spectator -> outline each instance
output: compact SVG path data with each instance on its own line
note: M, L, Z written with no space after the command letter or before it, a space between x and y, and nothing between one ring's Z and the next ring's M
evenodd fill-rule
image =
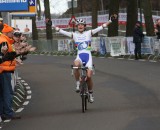
M11 81L11 76L13 72L14 74L15 66L15 62L14 60L12 61L6 61L0 64L0 65L3 69L2 73L0 75L0 90L2 90L0 94L0 115L2 119L2 120L11 119L20 119L20 116L16 115L12 108L13 94L12 86ZM14 41L12 38L13 38L13 28L9 26L6 24L4 24L4 26L2 30L2 34L0 36L0 44L1 46L5 46L4 50L1 49L1 55L5 55L8 52L14 52L12 45ZM5 44L5 45L2 44L6 43Z
M142 58L141 55L141 45L144 35L141 27L142 23L139 21L137 21L135 25L134 31L133 34L133 43L135 43L135 51L134 49L135 56L135 60L141 59Z
M46 18L45 22L47 26L52 26L52 22L51 19L47 18Z
M156 22L156 27L154 31L157 36L157 39L160 39L160 19L157 19Z
M18 31L15 31L13 36L14 42L14 47L17 55L21 55L20 56L16 58L17 65L23 64L22 61L23 60L27 58L24 58L27 53L33 51L35 51L36 48L31 46L32 45L28 45L28 42L27 44L26 39L24 35Z
M3 28L3 18L0 17L0 34Z

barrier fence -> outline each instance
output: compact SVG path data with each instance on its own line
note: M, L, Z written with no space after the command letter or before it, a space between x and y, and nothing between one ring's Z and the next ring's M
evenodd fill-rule
M92 52L97 52L101 55L109 54L114 57L115 56L117 56L134 55L134 51L135 45L133 42L133 37L123 37L117 36L119 37L92 37L91 48L92 46ZM53 52L57 51L66 52L73 52L74 50L74 41L73 43L72 39L67 39L67 38L65 39L56 40L48 41L46 40L32 41L32 45L36 47L38 52ZM141 50L142 54L146 55L150 55L157 56L160 54L160 41L154 37L144 37L144 39L142 43L142 46Z

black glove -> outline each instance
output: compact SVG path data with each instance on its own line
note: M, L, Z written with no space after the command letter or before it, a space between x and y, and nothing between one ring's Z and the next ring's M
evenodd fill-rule
M116 20L117 19L117 15L115 14L114 14L110 16L110 19L112 22Z

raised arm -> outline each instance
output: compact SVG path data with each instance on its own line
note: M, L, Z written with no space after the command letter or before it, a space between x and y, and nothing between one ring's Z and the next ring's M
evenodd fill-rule
M92 35L93 35L102 30L105 28L110 24L116 19L117 19L117 15L115 14L113 15L111 15L110 19L105 23L100 26L96 28L91 31Z
M48 18L45 20L46 25L51 26L58 32L64 35L72 38L72 36L73 34L69 32L63 30L58 27L56 27L53 23L52 25L52 21Z
M65 30L61 29L58 27L53 26L53 29L54 27L56 31L59 32L59 33L72 38L73 37L73 33L71 32L63 31Z

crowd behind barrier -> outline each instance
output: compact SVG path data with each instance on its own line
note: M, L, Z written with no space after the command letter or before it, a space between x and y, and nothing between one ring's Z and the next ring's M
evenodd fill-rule
M93 37L91 42L92 52L96 52L100 54L100 55L104 55L108 54L113 57L118 56L130 56L134 55L134 51L135 45L133 42L133 37L124 37L119 36L115 37ZM44 40L38 41L34 41L33 40L32 45L36 47L38 52L53 52L57 51L62 52L73 52L74 50L74 43L71 39L65 38L67 39L62 39L50 41ZM151 57L152 55L153 58L159 56L160 54L160 41L154 37L149 37L145 36L142 43L140 44L142 45L141 49L142 55L150 56Z
M5 122L9 121L13 119L19 119L22 117L16 114L19 108L23 106L23 103L26 99L27 92L25 87L22 83L18 76L17 67L23 64L23 60L25 60L27 56L28 53L31 52L35 51L36 48L31 45L27 44L27 39L24 34L23 34L14 28L4 23L3 22L3 18L0 18L0 67L0 128L2 128L4 122Z

